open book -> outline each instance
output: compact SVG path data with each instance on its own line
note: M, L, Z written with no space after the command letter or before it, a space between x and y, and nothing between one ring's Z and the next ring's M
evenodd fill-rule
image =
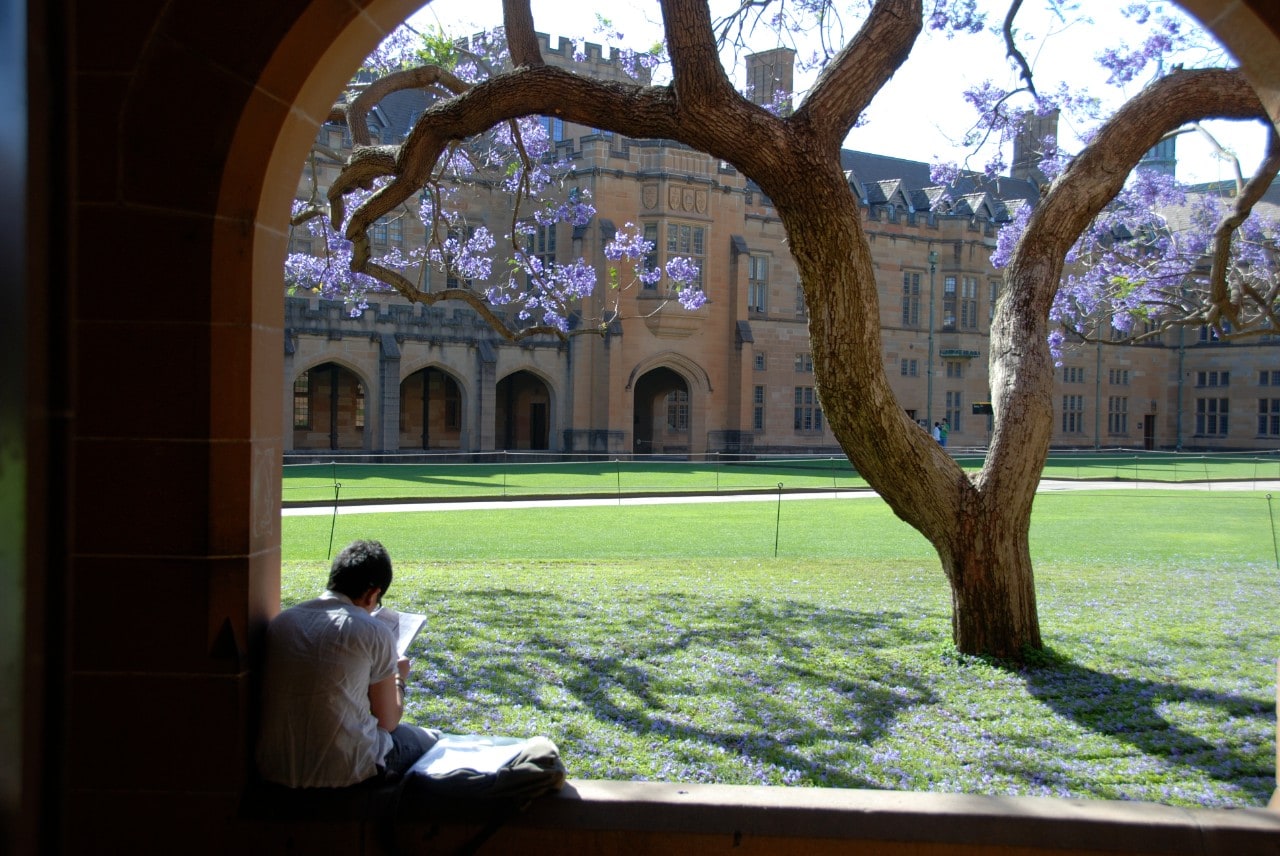
M411 643L425 625L427 619L425 615L397 611L385 606L378 609L372 613L373 617L387 625L396 637L398 655L402 657L407 656L407 652Z
M527 748L527 741L518 738L443 734L427 753L420 757L410 770L428 776L443 776L458 770L467 770L479 773L495 773Z

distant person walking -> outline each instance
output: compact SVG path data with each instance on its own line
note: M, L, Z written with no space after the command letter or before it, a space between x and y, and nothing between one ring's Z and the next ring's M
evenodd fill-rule
M933 439L940 444L944 444L940 422L934 422L932 429L932 433Z
M950 428L948 421L944 419L939 427L938 438L940 445L945 448L947 445L948 436Z

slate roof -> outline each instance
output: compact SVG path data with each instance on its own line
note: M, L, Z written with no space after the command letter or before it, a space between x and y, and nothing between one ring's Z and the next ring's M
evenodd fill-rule
M993 179L976 172L963 173L951 187L940 188L930 179L930 165L923 162L853 150L842 150L841 155L842 166L849 178L851 187L863 203L873 207L891 204L920 213L935 210L940 212L984 216L999 221L1006 219L1022 202L1034 202L1039 196L1039 189L1033 182L1003 176ZM398 143L407 136L413 124L433 100L433 96L421 90L405 90L389 94L370 114L370 129L384 145Z
M1280 179L1276 179L1254 207L1253 214L1280 224ZM1214 194L1230 199L1237 195L1234 181L1205 183L1188 186L1186 190L1189 204L1197 196L1204 194ZM1167 208L1162 212L1170 228L1175 231L1188 228L1191 222L1191 204Z
M951 187L940 187L930 178L931 164L854 150L843 150L841 154L843 168L849 178L851 187L863 203L873 207L890 203L907 204L916 212L935 210L944 213L981 215L985 212L993 219L999 221L1006 219L1022 204L1033 203L1039 198L1040 189L1030 181L1001 176L993 179L976 172L963 173Z
M382 135L384 142L400 142L407 136L415 121L425 110L431 101L430 97L420 90L404 90L392 93L381 101L374 113L383 128L389 129L390 133L384 131Z

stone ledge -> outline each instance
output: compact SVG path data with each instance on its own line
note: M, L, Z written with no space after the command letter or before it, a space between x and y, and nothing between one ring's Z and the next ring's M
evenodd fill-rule
M1230 810L1186 809L1142 803L836 789L784 788L589 781L577 781L522 820L532 825L601 828L746 839L751 837L909 843L949 847L988 846L1020 849L1142 853L1280 853L1280 813L1259 809Z
M937 854L1162 854L1166 856L1243 856L1280 854L1280 812L1263 809L1183 809L1154 804L1027 797L998 797L843 789L783 788L579 780L569 782L559 795L539 799L525 811L510 817L498 806L428 802L409 794L396 805L394 826L386 813L357 819L328 802L309 819L295 800L293 810L250 820L253 852L266 852L285 835L296 844L300 826L329 827L342 816L363 828L357 835L370 854L389 849L401 854L471 851L483 853L672 854L898 854L918 856ZM324 831L316 837L332 843L345 838Z

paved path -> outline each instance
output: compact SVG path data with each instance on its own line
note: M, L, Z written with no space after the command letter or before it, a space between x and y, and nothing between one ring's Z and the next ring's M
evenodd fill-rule
M433 512L521 507L530 508L622 505L678 504L779 501L777 492L745 494L701 494L599 498L559 498L528 500L515 499L389 503L339 505L339 515L396 512ZM1202 482L1181 482L1042 480L1038 492L1147 490L1256 491L1280 491L1280 480L1257 480ZM878 498L874 491L865 489L825 492L783 492L781 499L785 501L828 499L844 500ZM334 513L333 505L283 508L282 516L328 516Z

